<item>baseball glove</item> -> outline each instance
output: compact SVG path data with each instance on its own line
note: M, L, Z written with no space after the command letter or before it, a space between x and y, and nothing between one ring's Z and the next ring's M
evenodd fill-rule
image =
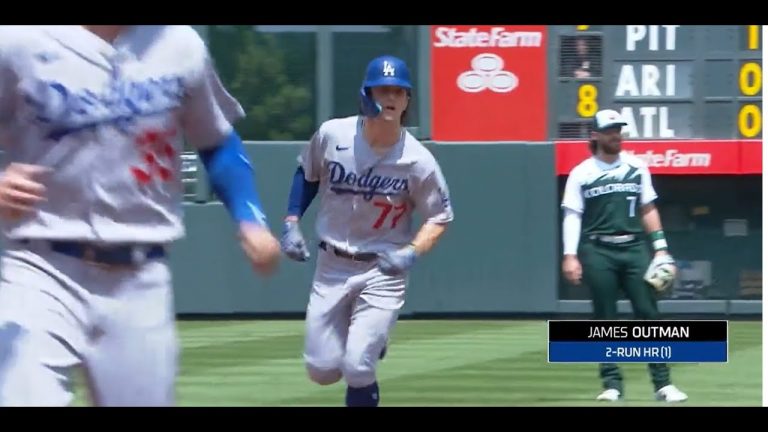
M677 270L673 257L667 254L654 257L649 266L644 276L644 279L659 292L663 292L668 289L673 285L676 276Z

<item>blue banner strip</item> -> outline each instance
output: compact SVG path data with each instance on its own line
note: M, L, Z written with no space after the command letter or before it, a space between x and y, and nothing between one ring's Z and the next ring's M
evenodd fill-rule
M715 342L696 342L622 341L610 342L594 341L596 342L549 342L549 362L561 362L572 363L576 362L595 363L654 363L658 362L669 363L726 363L728 359L728 346L727 341Z

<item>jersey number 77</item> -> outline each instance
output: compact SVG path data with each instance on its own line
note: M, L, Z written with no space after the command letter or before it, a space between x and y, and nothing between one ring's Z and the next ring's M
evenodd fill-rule
M373 205L381 208L381 212L379 216L373 224L373 229L380 229L390 214L394 210L393 216L391 219L391 224L390 228L394 229L407 210L407 205L405 202L401 204L397 205L384 201L374 201Z

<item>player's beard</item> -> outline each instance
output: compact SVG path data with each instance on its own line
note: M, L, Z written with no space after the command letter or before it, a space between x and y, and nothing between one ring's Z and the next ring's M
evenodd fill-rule
M599 142L599 146L603 153L609 155L618 155L621 151L621 139L609 139L604 141Z

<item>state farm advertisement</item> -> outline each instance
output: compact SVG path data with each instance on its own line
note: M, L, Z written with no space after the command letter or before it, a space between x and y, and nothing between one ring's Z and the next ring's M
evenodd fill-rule
M432 26L431 70L432 76L432 138L437 141L515 141L520 140L541 141L546 139L547 125L546 60L547 26L511 26Z
M690 175L695 174L762 174L762 142L758 140L680 140L678 141L628 141L621 144L624 151L641 159L647 164L652 174ZM591 155L586 141L562 141L556 143L556 171L558 175L568 175L573 168Z

